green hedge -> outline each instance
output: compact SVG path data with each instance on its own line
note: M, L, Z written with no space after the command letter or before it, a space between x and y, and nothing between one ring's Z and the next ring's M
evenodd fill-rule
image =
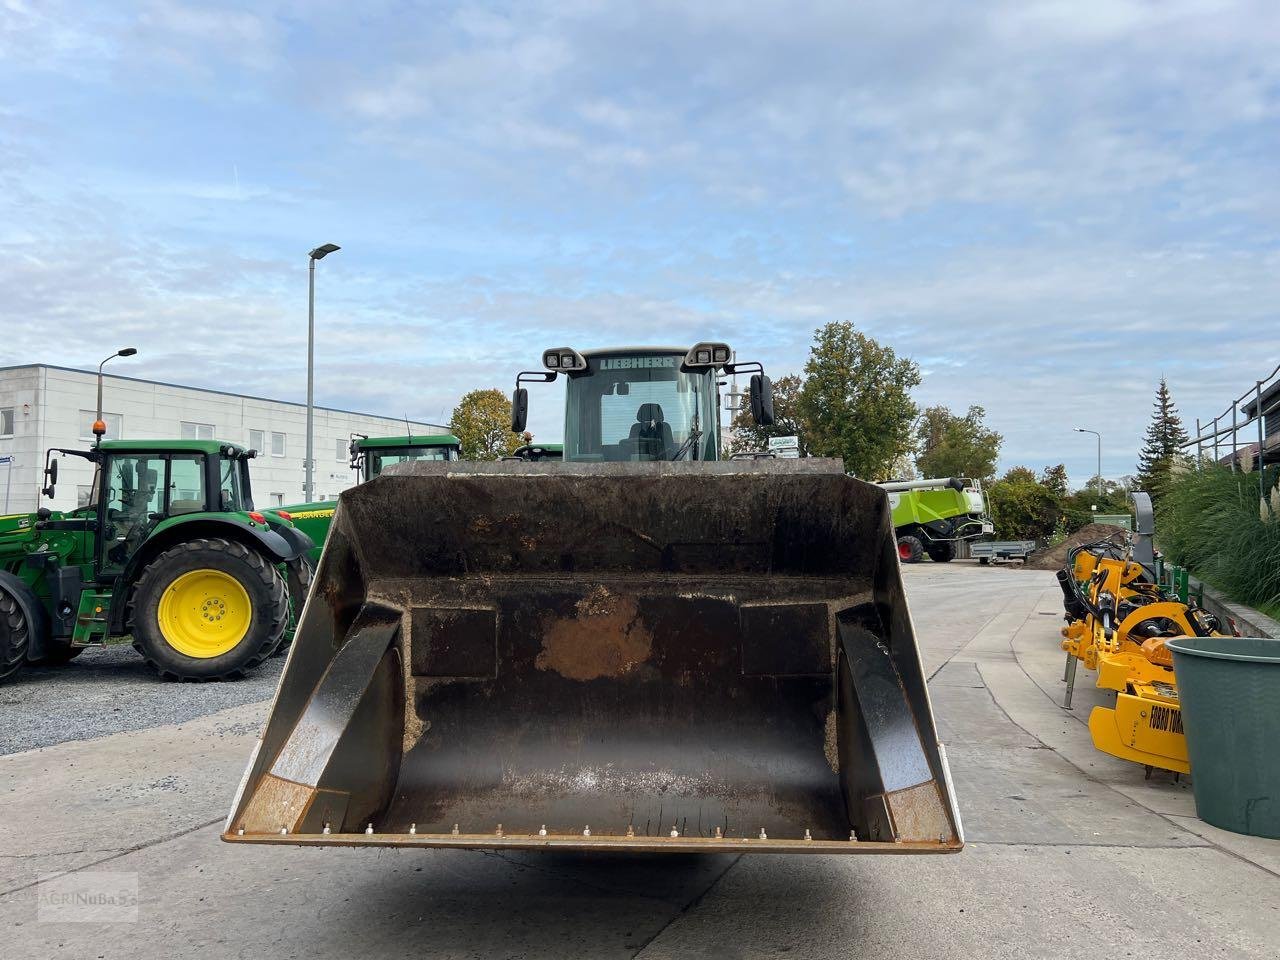
M1245 604L1260 608L1273 615L1280 606L1280 518L1262 507L1258 473L1235 473L1224 467L1208 466L1172 476L1157 509L1157 542L1168 559L1190 569L1192 573ZM1276 467L1267 469L1265 486L1269 498L1276 485Z

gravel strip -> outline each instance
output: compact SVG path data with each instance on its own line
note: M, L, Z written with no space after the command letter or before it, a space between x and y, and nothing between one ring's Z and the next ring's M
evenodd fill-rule
M58 667L24 667L0 686L0 755L158 726L180 723L228 708L272 698L286 657L271 658L243 680L187 683L161 680L128 644L88 650L72 662Z

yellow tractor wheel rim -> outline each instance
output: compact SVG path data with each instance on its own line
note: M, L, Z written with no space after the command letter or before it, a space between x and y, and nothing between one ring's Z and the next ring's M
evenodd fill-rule
M204 659L220 656L235 648L248 632L252 618L252 602L240 582L228 574L214 569L199 569L181 575L171 582L161 597L157 612L158 625L166 641L178 652L193 658Z

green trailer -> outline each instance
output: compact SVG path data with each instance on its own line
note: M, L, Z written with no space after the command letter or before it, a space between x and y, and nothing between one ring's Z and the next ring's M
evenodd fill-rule
M285 518L253 509L248 462L257 452L217 440L104 440L90 449L52 449L46 454L44 495L54 497L60 457L77 457L94 463L95 475L89 504L67 512L41 508L34 513L0 517L0 678L9 677L27 663L63 664L89 648L127 637L157 673L175 680L205 680L238 677L275 652L292 630L294 599L304 595L309 582L310 539Z
M349 448L351 469L356 472L359 484L376 477L386 468L399 463L419 461L455 461L460 459L461 444L458 438L450 434L434 435L405 435L386 437L353 436ZM308 535L314 544L309 553L309 559L313 567L318 562L334 516L337 500L312 502L276 508L275 512Z
M956 543L977 538L993 532L993 525L987 514L980 481L968 478L941 478L909 481L897 481L878 484L889 494L900 560L905 563L917 563L926 555L936 562L948 562L956 556Z

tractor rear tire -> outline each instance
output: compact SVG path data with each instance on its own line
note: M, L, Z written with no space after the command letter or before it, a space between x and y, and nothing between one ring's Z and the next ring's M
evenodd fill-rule
M0 588L0 680L8 678L24 665L30 640L30 629L22 608L10 594Z
M927 550L929 556L932 561L940 563L950 562L955 557L955 549L954 544L947 542L939 542L931 545Z
M897 542L899 558L902 563L919 563L924 555L924 547L922 541L917 537L910 534L898 537Z
M286 579L292 610L293 624L283 632L280 642L270 656L275 657L284 655L292 644L310 586L314 576L314 568L307 556L301 556L286 565Z
M240 678L268 658L279 642L289 617L287 584L270 560L241 543L221 538L200 538L172 547L153 559L136 582L131 602L134 646L161 677L185 682Z

